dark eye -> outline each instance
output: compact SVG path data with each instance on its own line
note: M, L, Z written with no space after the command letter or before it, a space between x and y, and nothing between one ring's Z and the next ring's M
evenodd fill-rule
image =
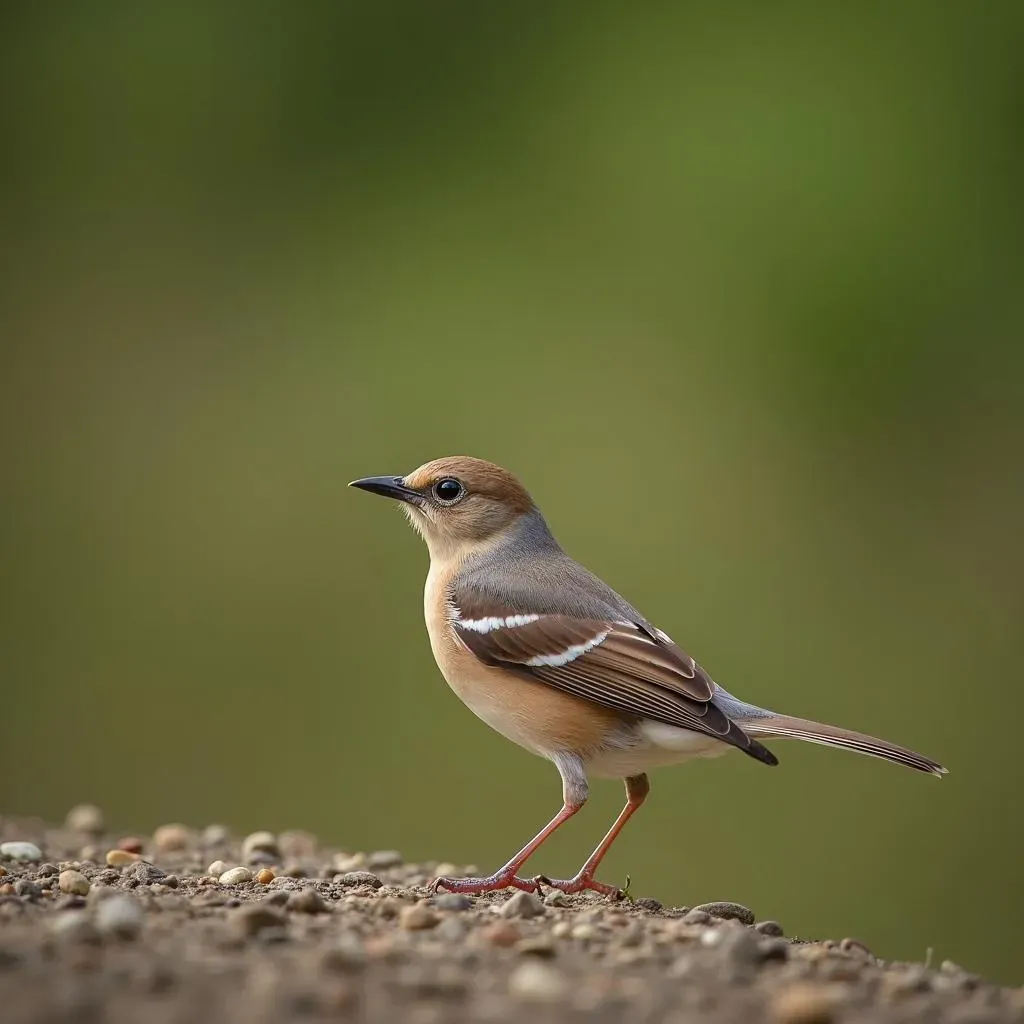
M458 480L451 478L444 478L436 482L433 486L433 492L436 499L443 504L452 504L459 500L463 495L464 491L462 484Z

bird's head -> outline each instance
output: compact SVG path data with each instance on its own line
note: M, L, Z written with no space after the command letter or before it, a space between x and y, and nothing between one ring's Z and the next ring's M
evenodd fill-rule
M352 486L401 501L414 528L424 537L433 556L448 557L485 545L535 508L533 501L514 475L494 464L467 456L451 456L428 462L405 476L368 477L350 482Z

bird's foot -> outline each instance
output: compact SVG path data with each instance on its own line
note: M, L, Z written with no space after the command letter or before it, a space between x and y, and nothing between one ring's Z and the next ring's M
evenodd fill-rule
M454 893L473 894L493 891L511 887L533 893L538 891L537 881L533 879L525 879L518 876L511 870L503 869L490 876L475 878L471 877L465 878L438 877L429 883L429 889L433 892L443 889Z
M626 889L622 889L597 881L590 873L582 871L570 879L551 879L542 875L538 875L532 880L537 887L544 886L559 890L564 893L571 894L587 890L594 891L618 901L624 898L631 898L628 892L629 880Z

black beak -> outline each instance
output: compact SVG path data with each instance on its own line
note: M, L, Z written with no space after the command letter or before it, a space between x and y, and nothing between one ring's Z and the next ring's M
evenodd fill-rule
M405 486L402 477L388 476L379 476L358 479L350 482L349 486L416 505L422 504L423 496L417 491Z

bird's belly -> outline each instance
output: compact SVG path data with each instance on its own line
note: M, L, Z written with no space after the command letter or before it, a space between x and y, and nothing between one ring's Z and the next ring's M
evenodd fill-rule
M631 730L614 735L610 742L587 758L585 762L588 773L596 777L622 778L643 773L655 768L677 764L696 758L721 756L733 749L729 745L705 734L641 718Z

